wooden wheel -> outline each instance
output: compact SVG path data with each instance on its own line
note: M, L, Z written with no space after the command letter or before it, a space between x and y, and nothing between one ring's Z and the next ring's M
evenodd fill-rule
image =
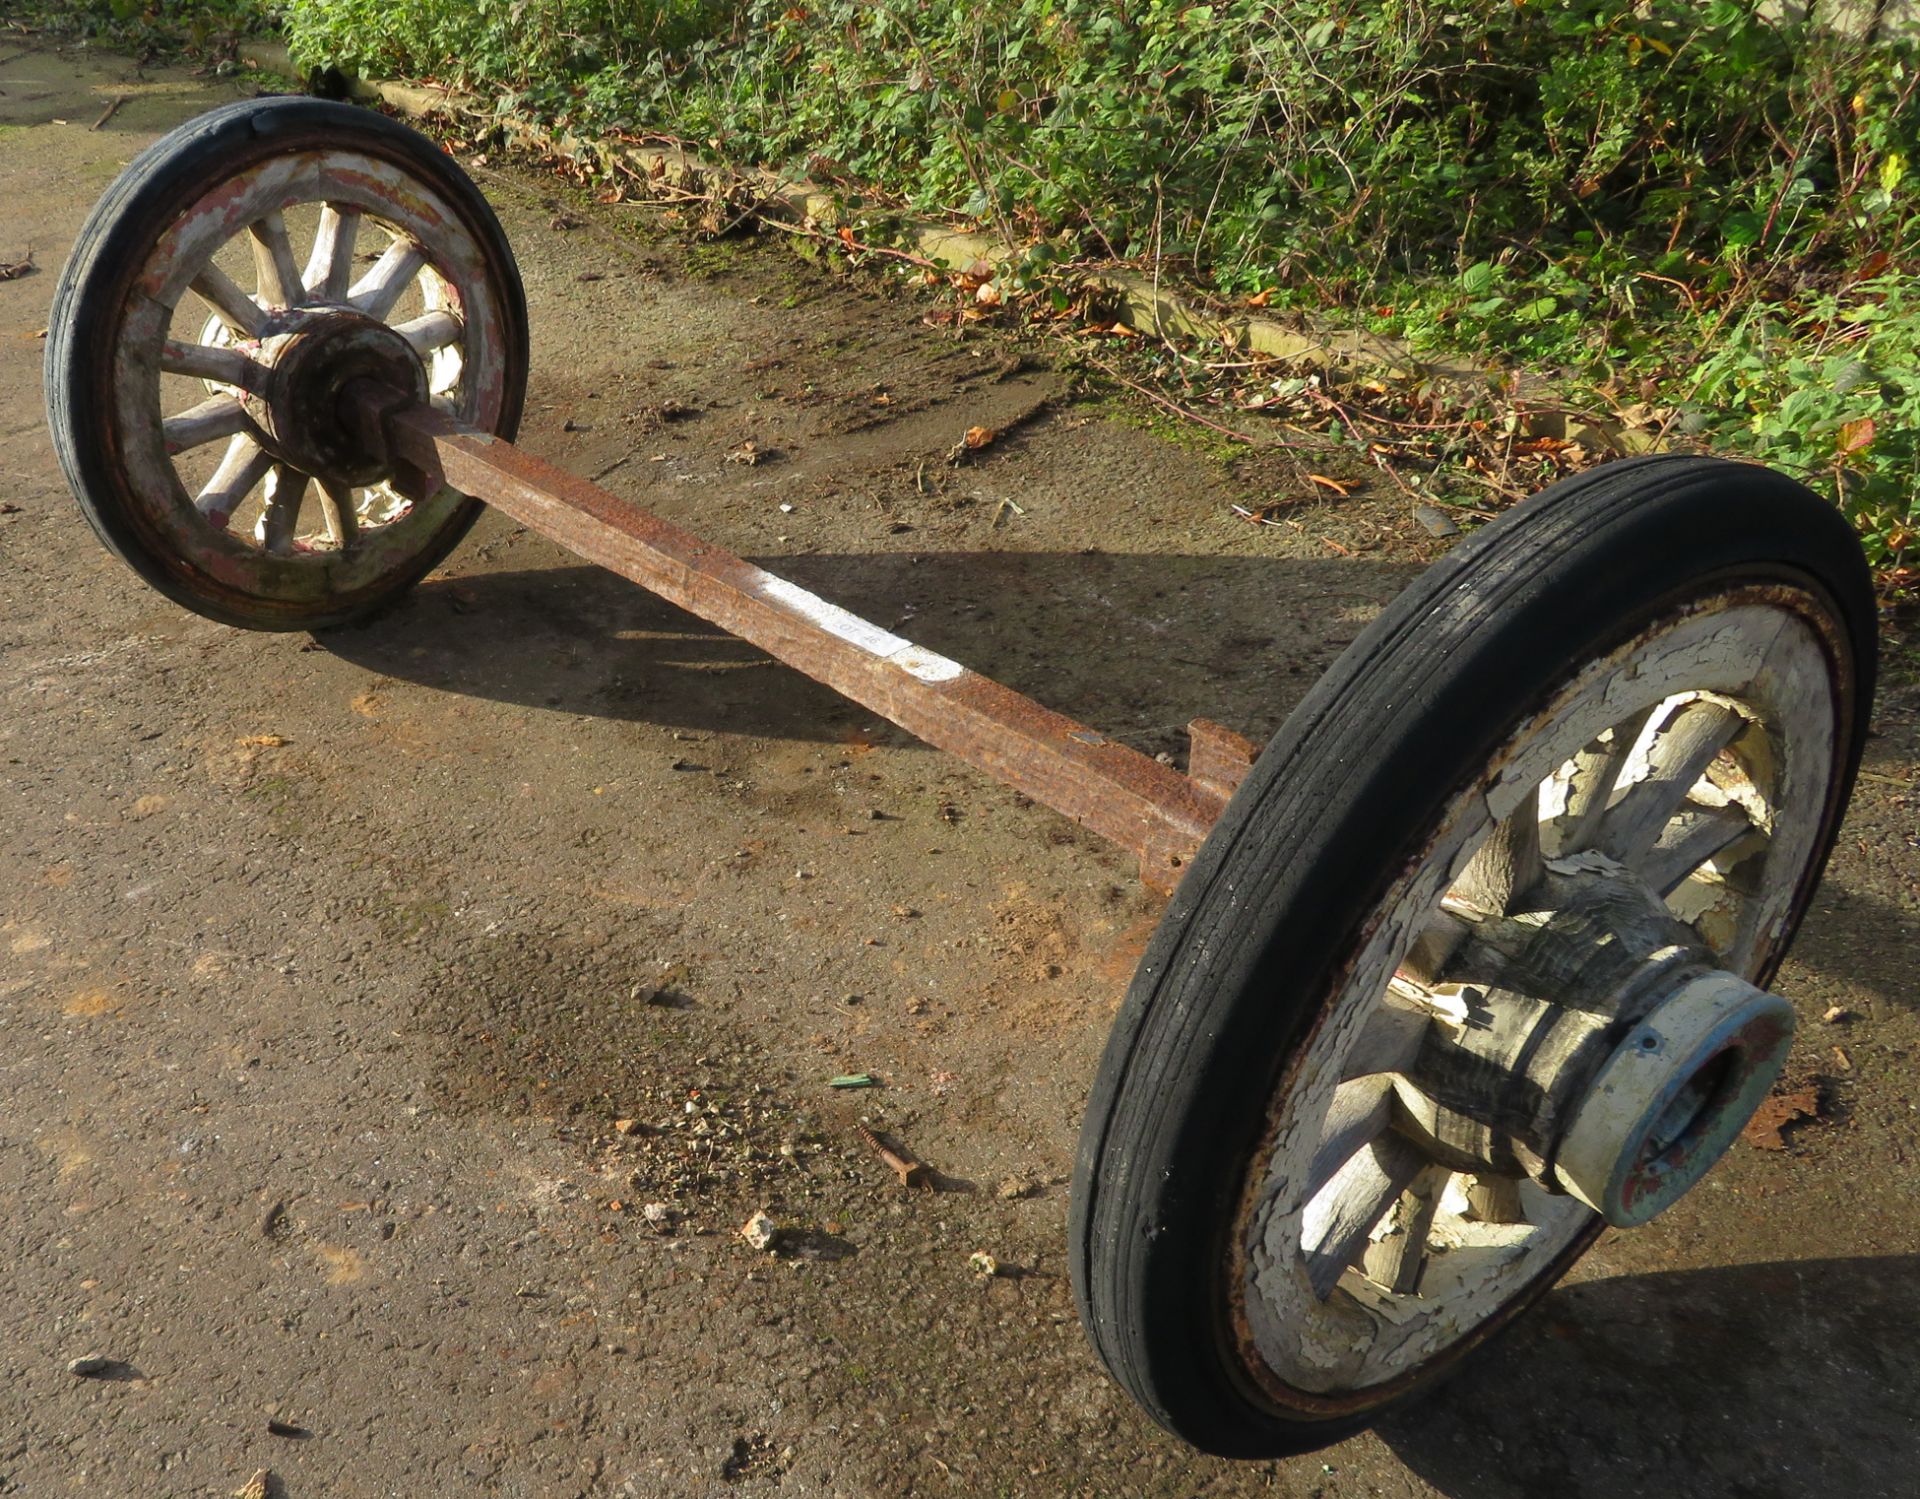
M1655 459L1615 465L1555 487L1486 529L1429 572L1358 639L1265 751L1173 899L1114 1029L1085 1121L1073 1199L1073 1274L1084 1321L1106 1366L1169 1430L1210 1451L1249 1456L1301 1451L1345 1436L1428 1384L1542 1293L1607 1224L1639 1224L1683 1194L1726 1148L1779 1073L1792 1031L1792 1007L1766 991L1830 849L1860 755L1873 674L1874 607L1857 541L1834 510L1780 475L1708 459Z
M45 367L50 426L66 477L100 538L156 587L187 607L229 624L272 629L309 629L367 614L392 601L446 554L478 515L479 503L450 491L410 498L340 424L338 394L347 380L370 374L483 429L511 438L522 408L527 362L525 297L504 234L483 197L446 154L415 133L372 112L300 97L236 102L164 137L130 165L88 218L56 291Z

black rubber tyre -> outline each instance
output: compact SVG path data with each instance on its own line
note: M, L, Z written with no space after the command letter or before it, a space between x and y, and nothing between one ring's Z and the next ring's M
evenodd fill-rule
M1423 1390L1532 1302L1592 1240L1589 1234L1478 1330L1404 1379L1354 1393L1343 1405L1278 1399L1233 1350L1226 1279L1231 1225L1285 1066L1321 1010L1367 916L1425 841L1448 800L1484 775L1491 754L1578 666L1634 638L1639 627L1730 583L1785 583L1818 599L1837 650L1842 709L1832 787L1816 851L1796 892L1787 938L1805 910L1853 785L1872 696L1877 611L1856 536L1834 508L1780 474L1701 457L1659 457L1616 463L1554 486L1471 537L1414 583L1356 640L1285 724L1237 793L1178 890L1147 950L1113 1029L1085 1115L1072 1191L1070 1270L1084 1326L1107 1369L1162 1426L1200 1449L1232 1457L1269 1457L1310 1450L1347 1436Z
M527 314L522 284L504 231L480 191L445 152L415 131L369 110L307 97L244 100L211 111L156 142L131 163L89 214L55 290L45 358L46 402L54 445L68 483L100 540L160 592L189 609L228 625L271 630L309 630L366 617L393 602L446 556L479 516L481 502L464 500L386 572L353 588L304 599L270 598L234 585L168 539L157 526L118 450L114 413L114 364L135 276L168 229L211 190L266 161L306 150L347 149L386 162L445 201L480 251L502 321L504 388L495 434L511 440L523 409L528 360Z

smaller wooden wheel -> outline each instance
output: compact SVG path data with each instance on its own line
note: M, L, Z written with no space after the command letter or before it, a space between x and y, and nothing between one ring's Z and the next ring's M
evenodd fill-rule
M1791 1005L1763 989L1790 942L1833 841L1861 752L1872 689L1875 609L1857 539L1834 509L1778 474L1714 460L1664 458L1617 464L1555 487L1491 525L1418 581L1334 665L1253 768L1170 905L1117 1021L1086 1116L1074 1187L1071 1255L1082 1317L1107 1368L1167 1428L1208 1451L1273 1456L1336 1441L1422 1389L1543 1293L1606 1225L1639 1225L1683 1194L1727 1148L1780 1071L1794 1026Z
M507 240L485 199L446 154L414 132L372 112L299 97L238 102L199 118L159 141L130 165L88 218L56 291L45 366L50 425L65 475L99 537L157 588L185 606L231 625L303 630L362 616L392 601L446 554L478 515L479 503L447 490L415 500L396 489L380 456L361 449L340 421L338 394L351 379L369 375L480 428L511 438L520 417L528 363L525 300Z

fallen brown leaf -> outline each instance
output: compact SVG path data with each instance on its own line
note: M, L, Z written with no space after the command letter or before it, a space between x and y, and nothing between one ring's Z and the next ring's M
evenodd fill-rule
M270 1470L262 1468L256 1471L244 1486L234 1492L234 1499L267 1499L271 1492L272 1476Z
M1810 1083L1787 1091L1776 1091L1762 1102L1742 1132L1742 1138L1758 1148L1779 1151L1787 1148L1783 1130L1802 1119L1817 1119L1821 1110L1818 1086Z
M976 425L968 428L964 435L965 446L970 449L978 449L987 446L994 440L996 433L992 428Z

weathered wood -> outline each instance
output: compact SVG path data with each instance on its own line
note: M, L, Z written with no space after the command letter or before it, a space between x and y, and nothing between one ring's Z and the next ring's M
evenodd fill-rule
M1410 1142L1389 1132L1355 1154L1324 1189L1324 1218L1318 1241L1306 1247L1307 1275L1315 1294L1323 1300L1331 1294L1344 1271L1359 1260L1377 1226L1407 1188L1431 1165L1429 1158Z
M1449 900L1490 916L1501 916L1516 910L1516 903L1538 883L1543 871L1539 823L1539 793L1535 786L1507 818L1497 824L1485 843L1478 849L1449 892Z
M1656 841L1665 825L1678 813L1714 758L1746 727L1740 714L1718 703L1692 702L1675 709L1653 735L1649 748L1650 774L1630 787L1606 808L1592 847L1628 865L1635 864Z
M1446 1168L1429 1166L1403 1192L1390 1210L1387 1231L1366 1246L1363 1271L1370 1280L1397 1295L1416 1295L1427 1261L1427 1243L1442 1195L1452 1175Z

